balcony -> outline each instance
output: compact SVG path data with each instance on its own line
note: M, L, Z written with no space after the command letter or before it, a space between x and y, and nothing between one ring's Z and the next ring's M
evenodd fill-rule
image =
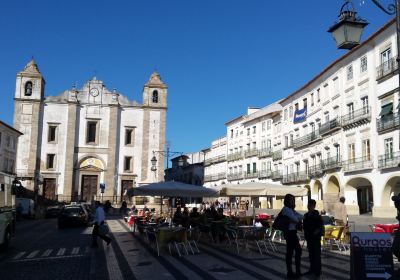
M364 157L356 158L345 161L342 162L343 171L346 172L351 172L363 170L367 169L371 169L373 168L373 164L372 157L370 156L366 156Z
M341 127L341 125L340 118L335 118L335 119L327 121L327 122L323 124L319 127L319 131L320 135L322 135L330 133L340 129Z
M274 161L282 159L282 150L278 150L273 152L272 157L273 161Z
M400 165L400 152L395 152L397 153L390 153L383 155L379 156L378 164L378 168L381 169L392 168L399 167Z
M226 161L226 155L219 155L221 156L214 157L214 159L213 163L218 163Z
M299 171L301 172L297 172L289 174L283 175L282 183L285 184L298 183L305 182L310 180L309 174L305 171Z
M251 157L253 156L257 156L258 152L259 151L255 148L247 150L245 152L245 158Z
M377 119L377 129L378 133L381 133L396 129L398 129L400 126L400 115L397 111L396 113L383 116L379 119Z
M235 152L237 153L232 153L227 156L227 161L233 161L243 159L243 153L241 152Z
M249 179L258 178L258 172L256 171L252 171L254 172L246 172L244 175L245 179Z
M322 160L321 165L322 170L327 171L325 170L330 170L335 169L343 167L342 166L341 156L333 156L335 157L330 157Z
M204 162L204 166L210 166L213 162L213 158L208 158L210 159L206 159Z
M244 173L242 172L239 172L235 173L231 173L227 175L227 180L230 181L235 180L239 180L244 178Z
M226 173L224 172L221 173L209 175L206 175L204 178L204 182L210 182L215 181L222 180L226 178Z
M259 180L260 179L270 178L272 175L272 171L270 170L260 170L258 176Z
M398 64L396 60L396 57L394 57L389 60L381 64L381 65L377 67L377 75L376 79L377 81L383 78L392 73L398 69Z
M362 108L357 110L350 113L346 115L342 116L341 121L343 129L344 128L351 128L371 121L371 112L370 107L364 107Z
M323 166L322 163L320 164L314 165L309 167L309 174L310 178L312 178L321 177L323 174L324 173L322 167Z
M318 131L315 131L308 134L293 140L293 148L297 149L298 148L302 147L318 140L322 139L321 136Z
M282 179L282 172L280 171L273 171L271 174L271 179L274 180L278 180Z
M271 148L265 148L267 149L262 149L258 150L258 156L259 158L263 158L267 157L272 156L273 152Z

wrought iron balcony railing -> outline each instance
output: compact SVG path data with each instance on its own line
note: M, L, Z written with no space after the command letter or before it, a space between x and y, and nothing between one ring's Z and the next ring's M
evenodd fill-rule
M278 151L274 151L272 155L272 157L273 161L282 159L282 150L276 150Z
M266 149L262 149L258 150L258 157L261 158L272 156L273 152L271 148L264 148Z
M341 128L341 124L340 119L338 116L336 119L330 120L323 124L319 127L319 132L321 135L326 134L339 129Z
M395 56L389 60L383 63L379 66L377 68L377 75L376 80L378 80L393 72L398 69L398 63Z
M258 178L261 179L266 178L270 178L272 175L272 171L270 170L260 170L258 173Z
M227 174L227 180L231 181L232 180L239 180L244 178L244 173L242 172L236 172L238 173L233 173Z
M282 179L282 172L280 171L273 171L271 174L271 178L274 180L278 180Z
M307 181L311 178L310 177L307 171L300 171L298 172L292 173L284 175L283 174L282 182L283 184L298 183Z
M214 159L213 163L218 163L226 161L226 155L219 155L221 156L214 157Z
M246 172L244 175L245 179L259 178L258 177L258 172L256 171L252 171L250 172Z
M389 153L382 155L379 156L378 164L378 168L381 169L392 168L396 167L400 167L400 152L396 152L394 153Z
M396 113L383 116L379 119L377 119L377 129L378 133L380 133L393 129L399 128L400 126L400 113L396 112Z
M327 158L322 160L321 165L322 170L327 170L339 168L342 166L341 156L337 156Z
M319 164L317 164L309 167L309 174L310 178L321 177L324 173L323 169L322 168L323 164L321 163Z
M245 155L246 159L248 157L257 156L258 152L259 151L255 148L248 150L245 151Z
M364 107L362 108L357 110L343 116L342 115L341 121L342 127L346 128L349 127L353 127L370 121L371 119L371 112L370 107Z
M342 162L342 167L344 172L349 172L362 170L369 169L373 168L373 165L372 156L363 156L365 157L356 158L347 160Z
M308 134L293 140L293 148L297 149L298 148L302 147L320 139L322 139L321 136L318 131L313 131L315 132L308 133Z
M227 161L231 161L243 159L243 152L238 152L234 153L228 154L227 159Z
M204 166L210 166L213 162L213 158L208 158L210 159L206 159L204 162Z
M225 172L221 172L221 173L209 175L206 175L204 178L204 182L209 182L221 180L226 178L226 174Z

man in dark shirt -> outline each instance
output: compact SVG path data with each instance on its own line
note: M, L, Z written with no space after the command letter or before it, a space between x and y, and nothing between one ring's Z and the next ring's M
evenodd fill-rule
M321 238L324 234L324 227L322 219L319 213L315 208L316 204L316 200L310 199L308 203L308 212L304 215L303 226L305 238L307 242L308 252L309 250L310 270L306 273L312 273L318 277L321 273Z

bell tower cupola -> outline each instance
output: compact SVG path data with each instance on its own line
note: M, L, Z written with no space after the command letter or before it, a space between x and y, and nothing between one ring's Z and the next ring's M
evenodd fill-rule
M15 99L33 100L40 101L44 99L44 95L45 81L39 70L39 69L33 57L24 68L23 70L17 73L16 84Z
M143 106L163 108L167 108L167 86L163 83L159 74L155 71L151 74L151 75L148 81L144 86L143 91Z

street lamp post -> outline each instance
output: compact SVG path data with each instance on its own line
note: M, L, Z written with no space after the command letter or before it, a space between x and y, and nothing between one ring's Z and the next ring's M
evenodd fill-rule
M364 28L368 23L364 20L356 17L354 5L350 0L345 0L345 2L341 8L338 22L335 22L335 24L329 28L328 32L332 33L333 36L339 49L351 49L360 44L361 36L362 32ZM400 60L400 0L392 0L393 2L386 7L377 0L371 0L377 7L385 13L389 15L395 15L396 21L397 52L397 56L396 60L399 68ZM399 76L399 86L400 84L400 74Z
M180 154L178 155L180 155L184 154L182 152L178 152L170 151L169 147L166 147L168 148L164 151L153 151L153 156L151 160L151 171L157 172L157 160L158 162L156 155L157 154L164 156L166 156L167 162L167 170L169 167L169 158L172 156ZM181 166L183 165L183 160L181 159L179 159L178 165Z

